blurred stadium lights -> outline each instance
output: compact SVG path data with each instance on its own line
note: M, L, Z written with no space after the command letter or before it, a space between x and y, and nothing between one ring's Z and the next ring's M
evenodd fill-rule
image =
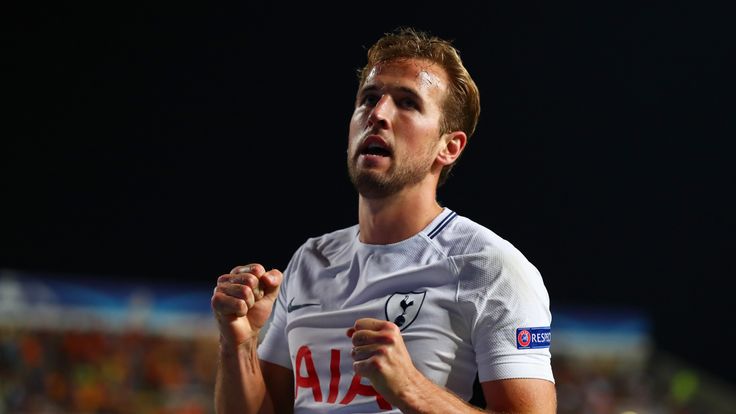
M555 355L573 357L579 360L590 360L613 359L619 364L624 364L639 367L643 366L649 358L653 345L651 338L651 322L645 313L631 308L565 308L553 310L554 351Z
M56 275L21 274L4 269L0 274L0 325L14 328L56 330L95 330L118 333L133 330L159 335L181 337L202 336L216 338L217 334L214 320L209 310L209 293L179 287L174 289L170 283L166 289L146 285L125 283L117 280L113 281L103 278L72 278Z

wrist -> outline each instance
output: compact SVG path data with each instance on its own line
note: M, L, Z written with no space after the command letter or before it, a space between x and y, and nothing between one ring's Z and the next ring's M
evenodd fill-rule
M219 343L220 353L224 356L229 356L246 355L254 353L256 351L258 343L258 335L257 333L252 336L240 342L227 339L224 335L220 335Z
M418 371L416 371L412 376L408 376L406 381L400 386L395 394L398 400L395 404L403 413L411 413L424 412L422 407L428 400L429 395L433 393L433 390L436 386Z

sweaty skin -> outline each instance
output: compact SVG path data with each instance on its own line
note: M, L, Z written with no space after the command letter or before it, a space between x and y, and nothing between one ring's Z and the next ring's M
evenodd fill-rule
M423 86L428 88L433 86L442 89L441 81L440 77L432 73L429 69L431 66L431 64L417 64L417 66L421 68L417 74L417 78ZM370 79L374 78L379 75L386 71L386 64L382 65L379 65L373 68L369 73L366 79L367 82Z

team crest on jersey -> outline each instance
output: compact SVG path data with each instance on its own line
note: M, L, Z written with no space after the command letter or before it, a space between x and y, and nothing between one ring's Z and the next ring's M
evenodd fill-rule
M391 295L386 302L385 309L386 319L396 324L402 331L408 327L416 318L420 310L426 295L426 291L420 292L415 292L397 292Z

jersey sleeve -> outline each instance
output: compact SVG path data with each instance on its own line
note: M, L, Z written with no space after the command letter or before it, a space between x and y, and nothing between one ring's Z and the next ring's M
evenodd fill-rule
M302 249L300 248L293 256L283 273L283 280L269 320L266 326L261 330L261 342L258 347L258 355L261 360L267 361L284 367L288 369L293 369L288 344L288 339L286 335L287 309L286 300L289 282L292 278L291 275L295 268Z
M551 314L549 308L549 297L538 270L517 250L509 245L502 248L489 247L480 252L465 256L456 261L460 274L458 289L458 300L470 313L470 335L475 352L480 382L502 379L521 378L538 378L554 382L551 366L551 355L549 349L551 334Z

